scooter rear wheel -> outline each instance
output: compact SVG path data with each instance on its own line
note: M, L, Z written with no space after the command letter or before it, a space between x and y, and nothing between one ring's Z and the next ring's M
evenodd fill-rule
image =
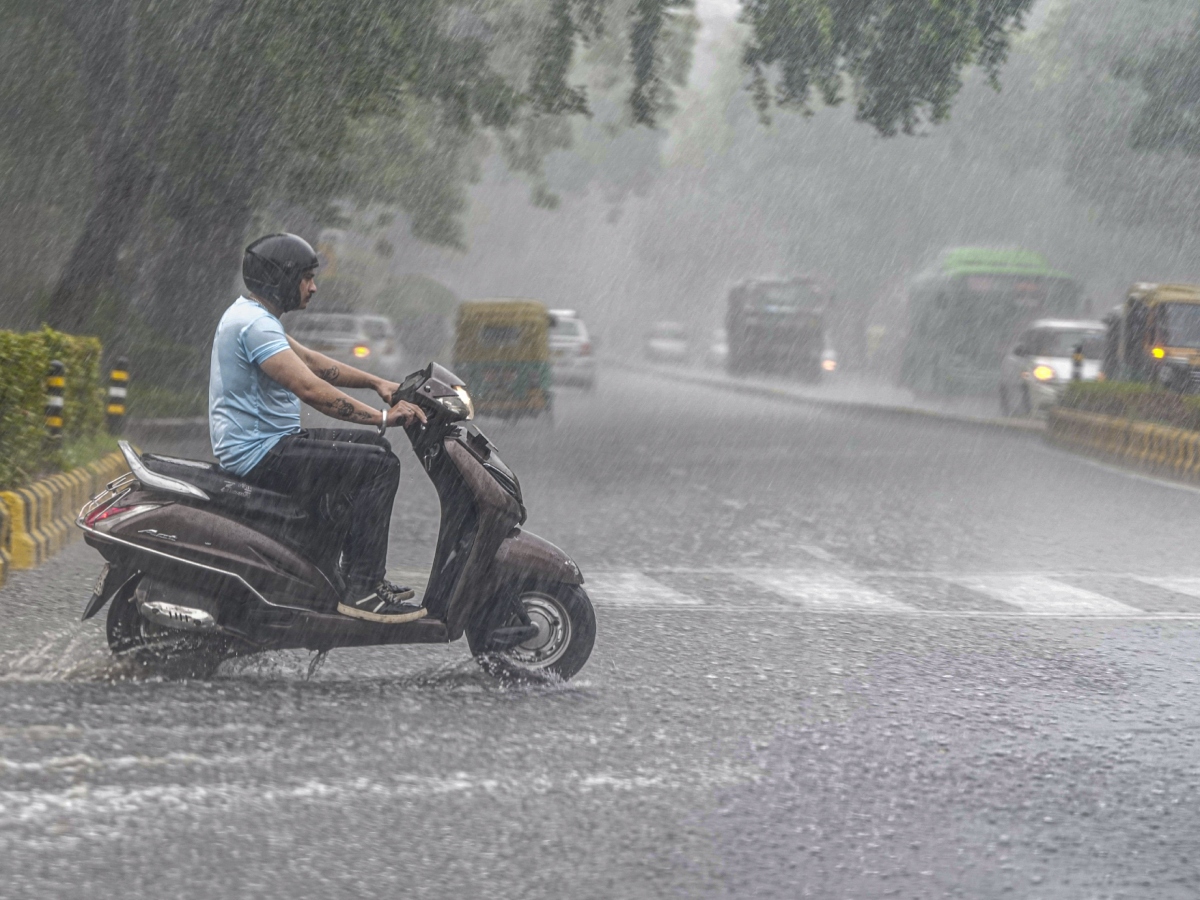
M179 677L208 678L215 673L221 661L230 655L228 642L219 638L168 629L149 621L137 610L136 585L126 585L110 602L106 623L106 636L110 649L115 656L130 662L140 669L151 669L158 673Z
M474 656L484 670L497 679L512 680L547 675L565 681L577 674L588 660L595 641L596 625L594 610L586 592L578 585L559 583L548 584L533 582L522 585L515 600L520 603L528 623L522 621L515 611L498 623L493 617L484 617L467 631L468 644ZM488 636L495 628L516 626L533 623L538 629L537 636L510 649L495 652L487 647Z

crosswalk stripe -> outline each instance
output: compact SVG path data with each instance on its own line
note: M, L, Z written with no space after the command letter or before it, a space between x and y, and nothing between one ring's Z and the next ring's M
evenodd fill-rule
M584 587L597 606L651 609L702 610L712 605L708 593L735 599L740 608L807 611L821 613L888 613L905 615L983 618L1033 616L1200 620L1200 606L1183 599L1183 595L1200 598L1200 576L1140 576L1112 573L995 573L979 575L938 572L852 572L823 569L764 569L757 567L709 568L678 568L643 571L627 570L588 570ZM1176 604L1155 597L1146 610L1117 599L1072 583L1081 580L1093 588L1107 579L1139 582L1180 596ZM979 608L979 598L961 597L957 604L933 583L929 589L938 602L924 605L913 591L914 579L924 579L966 589L997 602L1000 608ZM895 580L895 597L891 591L889 579ZM910 604L898 598L913 598Z
M654 606L703 606L703 600L680 592L663 583L640 572L625 571L621 572L607 572L588 578L585 587L593 600L602 603L631 606L645 605Z
M841 575L830 572L771 570L737 572L738 577L807 608L818 610L835 610L917 612L915 608Z
M1200 578L1193 577L1130 576L1138 581L1176 593L1188 596L1200 598Z
M1017 607L1032 615L1094 615L1115 616L1144 614L1141 610L1100 594L1070 585L1043 575L1004 575L998 576L955 577L948 580Z

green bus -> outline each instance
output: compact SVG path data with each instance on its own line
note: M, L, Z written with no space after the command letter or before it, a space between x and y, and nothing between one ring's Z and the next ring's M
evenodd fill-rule
M959 247L943 250L936 262L913 280L908 292L908 334L901 359L900 384L922 394L989 394L998 389L1001 362L1012 341L1033 320L1046 317L1081 318L1090 312L1079 283L1065 273L1052 269L1043 255L1026 250Z

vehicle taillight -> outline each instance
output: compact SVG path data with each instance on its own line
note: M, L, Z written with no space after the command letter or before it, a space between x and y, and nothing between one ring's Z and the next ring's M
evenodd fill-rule
M366 358L370 355L371 351L369 347L365 345L356 345L353 349L353 355L357 358L362 359Z
M143 513L157 508L163 505L158 503L149 503L130 506L115 505L90 513L85 519L85 527L93 527L101 522L108 521L108 527L116 525L119 521L125 518L139 515Z
M134 507L111 506L106 508L94 511L86 517L85 522L88 527L92 527L96 523L105 519L115 516L133 509Z
M583 342L580 346L579 352L581 356L587 356L591 355L592 349L590 342Z

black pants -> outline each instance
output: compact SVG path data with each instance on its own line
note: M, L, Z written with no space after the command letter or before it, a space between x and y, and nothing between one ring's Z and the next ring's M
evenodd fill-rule
M385 575L390 518L399 481L400 463L387 440L372 430L348 429L310 429L282 438L244 480L257 486L293 496L319 525L319 531L329 539L341 541L341 569L351 594L374 587Z

